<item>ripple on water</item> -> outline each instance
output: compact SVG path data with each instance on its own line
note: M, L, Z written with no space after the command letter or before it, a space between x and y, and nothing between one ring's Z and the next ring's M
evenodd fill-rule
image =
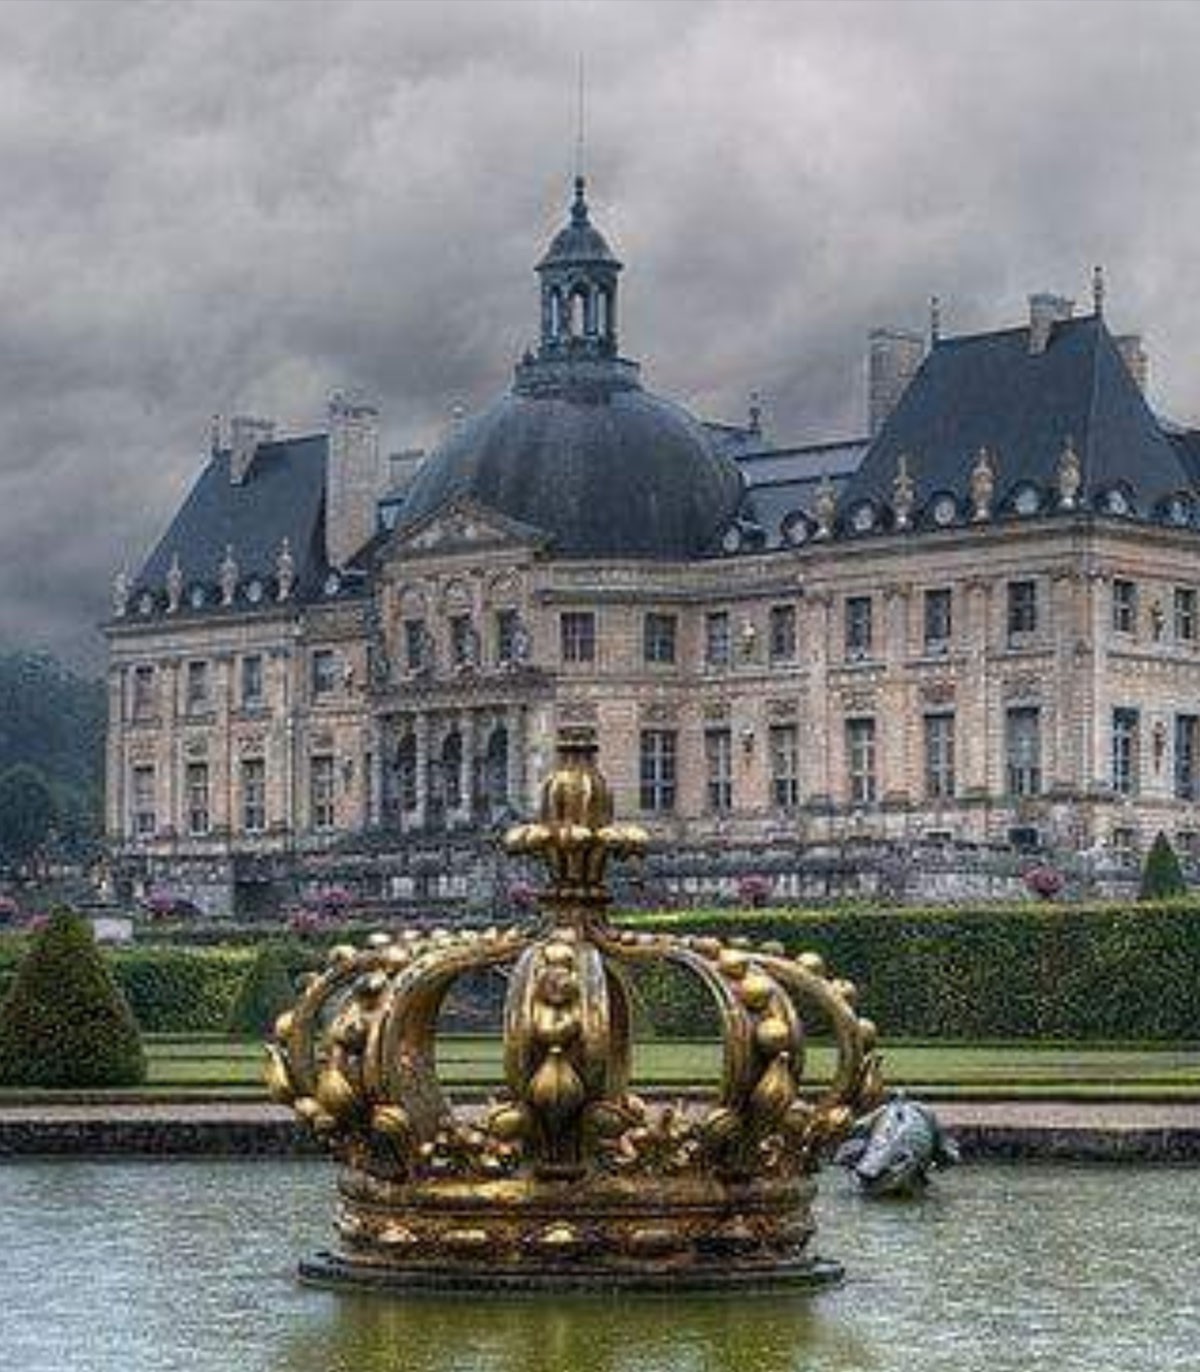
M414 1299L344 1296L299 1287L292 1277L297 1256L328 1241L332 1173L320 1163L264 1161L138 1163L65 1160L11 1163L0 1170L0 1243L4 1258L4 1364L28 1372L507 1372L757 1372L758 1368L795 1372L1028 1372L1153 1372L1200 1367L1200 1187L1195 1169L1057 1166L967 1166L941 1179L925 1199L911 1204L864 1203L834 1174L824 1179L819 1250L846 1263L846 1285L818 1295L680 1298Z

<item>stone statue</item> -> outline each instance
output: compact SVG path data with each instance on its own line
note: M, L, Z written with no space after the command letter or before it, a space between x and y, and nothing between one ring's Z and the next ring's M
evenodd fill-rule
M994 464L991 456L986 448L981 448L970 478L970 493L972 504L972 519L976 522L983 522L990 518L992 500L994 496L996 481Z
M851 1171L864 1194L875 1196L916 1194L926 1186L930 1169L953 1165L961 1159L957 1145L945 1135L933 1111L927 1106L908 1100L902 1092L895 1092L887 1102L857 1121L848 1139L837 1151L833 1160Z
M1071 510L1075 508L1082 485L1082 472L1080 459L1073 446L1073 439L1068 436L1058 462L1058 489L1060 505L1063 510Z
M114 578L112 589L112 609L115 618L122 618L127 614L130 591L128 576L124 569L119 569Z
M180 563L178 553L174 553L166 578L167 602L168 613L176 613L180 606L184 585L184 576Z
M295 584L295 563L290 548L290 540L285 536L282 541L276 561L277 597L279 601L286 601L290 596Z
M906 454L900 454L897 461L897 471L893 483L893 498L892 502L896 529L903 530L910 527L915 497L915 484L908 470L908 459Z
M235 594L239 578L239 568L233 554L233 548L231 544L226 546L225 554L219 566L219 582L223 606L229 606L233 604Z
M835 490L827 472L822 477L814 499L814 510L817 526L815 537L823 539L828 538L832 535L837 503Z

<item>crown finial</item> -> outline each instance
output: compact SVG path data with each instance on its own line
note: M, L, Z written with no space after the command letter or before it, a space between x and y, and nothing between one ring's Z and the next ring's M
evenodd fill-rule
M941 333L941 304L939 296L935 294L930 296L929 309L929 324L930 346L935 346L940 341Z
M1103 266L1097 265L1093 268L1092 281L1093 312L1099 317L1103 316L1106 287Z

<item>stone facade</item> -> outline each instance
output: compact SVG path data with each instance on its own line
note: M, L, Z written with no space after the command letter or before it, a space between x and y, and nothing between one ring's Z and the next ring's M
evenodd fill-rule
M1050 417L1041 477L1011 433L1006 451L960 449L937 469L938 376L965 369L957 339L938 343L870 442L768 450L757 427L710 426L713 444L742 445L745 506L705 556L562 555L549 529L495 508L476 490L452 492L406 523L404 493L382 491L373 408L336 397L329 440L270 441L250 458L214 453L203 491L185 510L133 586L121 580L109 628L108 830L121 874L135 889L164 888L211 911L255 911L335 883L386 903L490 897L498 882L491 836L514 815L528 813L563 726L591 727L621 815L641 818L664 853L667 886L684 893L731 880L728 862L775 872L777 891L807 892L806 856L845 842L1036 847L1093 855L1139 849L1163 828L1187 854L1200 847L1200 533L1187 488L1164 504L1106 465L1098 419L1076 453L1070 435L1069 348L1117 349L1098 313L1092 320L1036 309L1009 362L1031 386L1058 386L1065 399L1038 399ZM616 264L590 226L579 187L570 239L542 262L545 289L585 278L593 260L608 303L593 310L609 330L575 351L559 332L518 367L518 387L562 408L562 376L579 373L589 388L638 385L615 349ZM257 545L252 501L309 463L311 497L279 544L275 527ZM1195 437L1160 431L1123 362L1111 383L1150 448L1146 471ZM214 567L214 543L197 524L206 501L247 530ZM543 328L560 329L562 316L543 302ZM1005 347L1010 330L970 346Z

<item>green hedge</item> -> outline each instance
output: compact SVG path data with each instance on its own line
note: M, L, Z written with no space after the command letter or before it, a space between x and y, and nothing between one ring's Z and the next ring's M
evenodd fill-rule
M780 942L791 952L809 949L821 953L834 973L858 983L860 1012L875 1020L886 1037L1200 1041L1200 906L1189 904L1081 907L1038 905L975 910L900 910L876 912L720 911L622 916L620 923L637 929L706 933ZM641 976L638 999L654 1030L665 1035L701 1032L712 1021L703 990L688 978Z

